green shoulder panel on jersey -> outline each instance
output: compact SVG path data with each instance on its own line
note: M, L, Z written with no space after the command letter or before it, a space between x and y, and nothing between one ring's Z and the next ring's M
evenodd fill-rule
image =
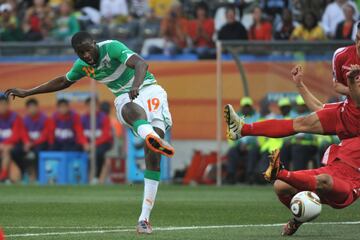
M65 75L67 80L71 82L73 82L77 81L86 76L86 73L83 68L89 67L88 66L88 65L80 59L77 59L74 63L72 67L69 72Z
M97 43L99 50L99 59L96 66L92 67L79 59L75 62L73 68L65 75L69 81L76 81L85 76L91 77L98 82L106 85L112 93L116 96L129 92L132 86L135 74L135 70L126 65L127 60L136 53L129 49L122 43L116 40L109 40ZM147 71L142 87L156 83L154 76L148 71Z

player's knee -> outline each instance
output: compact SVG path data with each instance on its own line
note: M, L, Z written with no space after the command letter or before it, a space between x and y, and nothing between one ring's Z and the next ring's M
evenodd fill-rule
M327 191L331 191L333 183L332 177L330 175L326 174L321 174L317 176L316 177L317 183L317 187L316 187L318 191L326 192Z
M275 193L278 195L288 195L295 194L296 192L296 190L288 184L280 180L276 180L273 185Z
M124 105L121 111L121 113L124 119L127 123L131 124L135 121L139 119L146 119L146 114L144 110L138 105L136 103L130 102Z

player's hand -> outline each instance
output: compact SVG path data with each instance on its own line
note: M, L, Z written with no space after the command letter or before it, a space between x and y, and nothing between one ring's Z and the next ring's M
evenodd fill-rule
M294 67L291 71L292 76L294 83L298 86L300 86L302 84L303 80L303 67L300 65L298 65Z
M360 74L360 65L350 65L350 68L347 69L349 70L348 73L346 75L348 79L351 83L354 83L354 81Z
M4 92L6 93L4 93L7 98L12 97L14 100L15 98L16 97L23 98L28 96L29 95L27 90L15 88L11 89L9 89Z
M136 99L139 95L139 87L135 86L132 86L131 91L130 89L129 96L130 100L132 100L132 101Z

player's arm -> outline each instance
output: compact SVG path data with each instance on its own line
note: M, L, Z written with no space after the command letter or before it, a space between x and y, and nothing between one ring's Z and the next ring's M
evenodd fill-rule
M291 72L293 80L296 86L299 93L302 97L304 99L305 103L311 111L317 111L323 108L324 103L323 103L317 98L313 95L304 83L303 80L303 69L301 65L297 65L297 66L293 68Z
M138 55L137 54L133 54L126 62L127 66L134 69L135 71L134 80L131 91L129 92L129 96L131 100L134 100L139 94L139 89L142 84L143 84L148 68L148 64Z
M359 107L360 107L360 65L351 65L349 69L349 71L346 76L347 76L347 80L349 85L349 89L351 89L350 93L349 94L351 97L355 102L358 108Z
M334 90L339 94L344 95L349 95L350 93L349 87L348 87L341 83L336 81L335 79L333 85L334 86Z
M9 97L13 96L14 98L17 97L23 98L29 96L38 94L45 93L53 92L65 89L72 85L75 82L68 81L66 77L64 76L60 76L45 83L31 89L26 90L24 89L14 88L6 90L5 93L6 96Z

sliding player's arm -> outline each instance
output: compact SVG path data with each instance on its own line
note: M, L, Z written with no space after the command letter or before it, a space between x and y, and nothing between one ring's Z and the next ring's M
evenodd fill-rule
M15 88L9 89L5 91L5 95L8 97L14 97L12 98L18 97L22 98L33 95L44 93L54 92L57 91L62 90L71 86L74 82L69 82L65 76L60 76L45 83L31 89L25 89Z
M351 97L355 102L358 108L359 106L360 108L360 66L358 65L351 65L349 69L349 71L346 76L347 76L347 80L349 85L350 92L349 94Z
M349 95L350 93L349 87L348 87L341 83L336 81L335 79L333 85L334 86L334 90L339 94L344 95Z
M319 99L314 96L306 86L303 81L303 69L301 65L298 65L294 68L293 68L291 72L293 80L296 86L299 93L302 97L304 99L305 103L311 111L317 111L323 108L324 103L322 103Z

